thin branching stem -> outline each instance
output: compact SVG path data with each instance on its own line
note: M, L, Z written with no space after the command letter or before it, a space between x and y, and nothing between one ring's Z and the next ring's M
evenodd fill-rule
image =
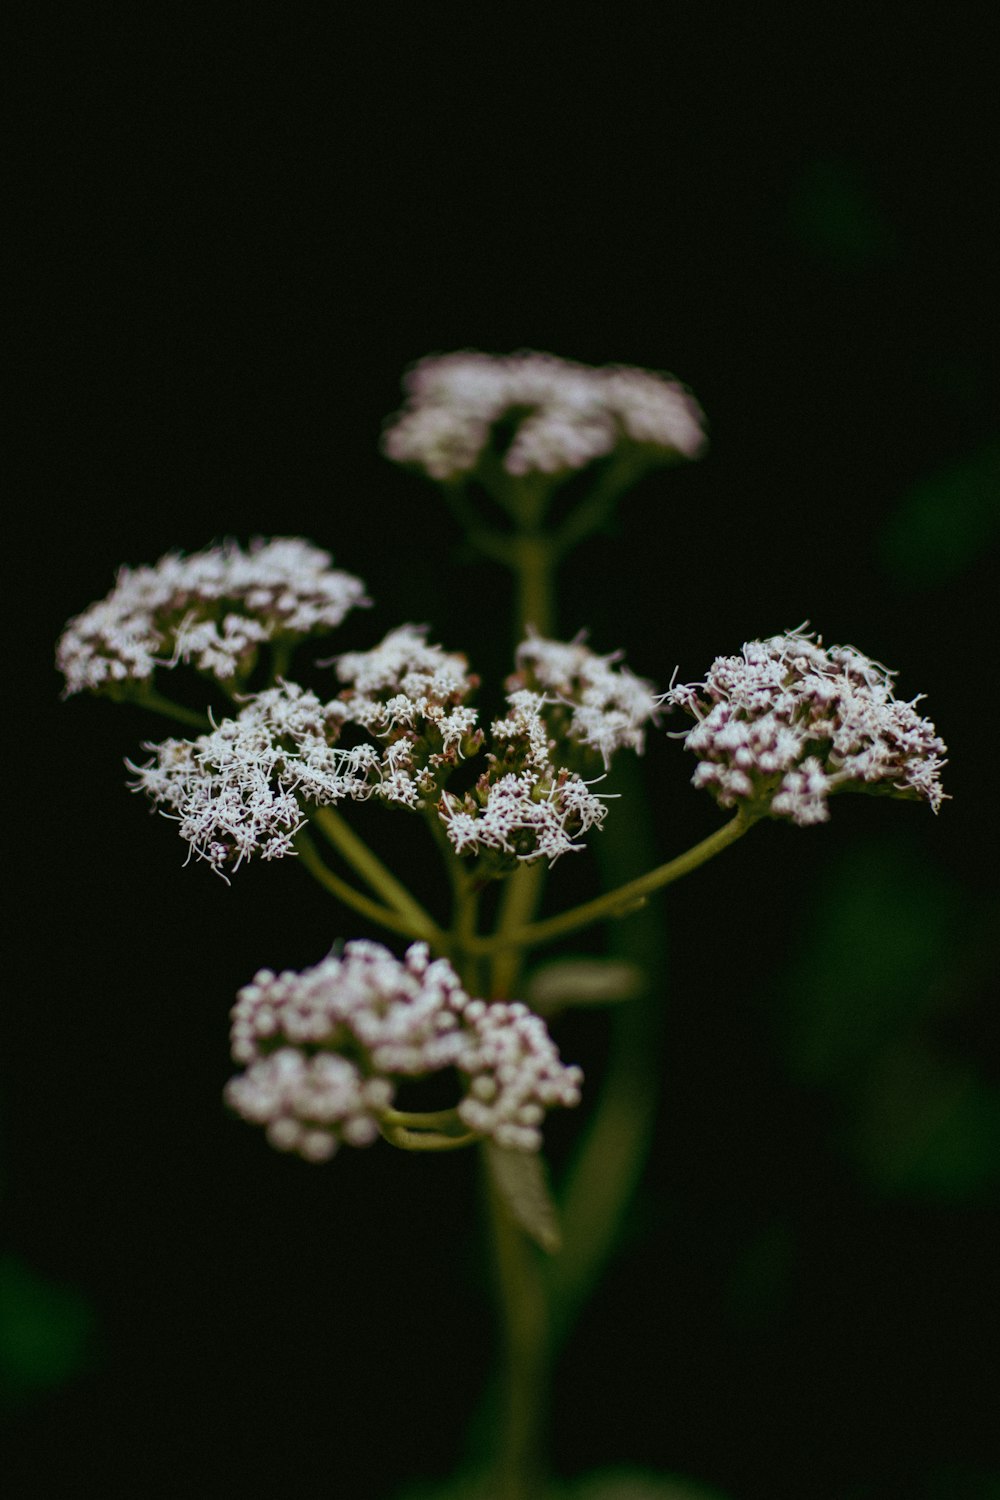
M326 865L312 840L303 829L294 838L296 849L305 868L331 895L370 921L389 930L413 938L430 940L430 934L422 924L416 925L392 909L357 891Z
M536 948L601 920L622 916L642 906L650 895L696 869L741 837L757 819L741 809L732 820L707 838L667 863L613 890L551 918L490 937L478 937L469 948L469 952L490 954L503 947Z
M443 936L431 916L332 806L307 808L312 820L329 842L373 891L407 923L406 929L438 946Z

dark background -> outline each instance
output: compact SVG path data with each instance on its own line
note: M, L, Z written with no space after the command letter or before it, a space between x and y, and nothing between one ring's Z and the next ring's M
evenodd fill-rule
M920 693L951 749L944 811L857 797L820 830L768 826L662 902L670 950L660 1132L615 1263L566 1354L556 1399L553 1451L563 1474L623 1461L692 1475L746 1500L996 1496L997 1159L995 542L997 532L995 39L982 8L804 7L796 20L757 8L605 7L518 17L516 9L447 5L392 11L248 6L192 24L176 10L71 12L25 41L17 197L24 234L13 356L18 394L9 548L9 854L14 898L3 1093L0 1390L17 1494L325 1494L375 1500L454 1467L493 1348L471 1158L413 1160L381 1147L317 1169L281 1157L222 1109L229 1004L256 968L315 963L348 925L297 867L249 868L228 888L204 867L186 869L172 829L124 791L122 760L163 725L100 701L61 702L50 653L64 621L110 588L115 568L229 536L306 535L367 581L378 608L346 625L342 641L365 646L402 620L425 621L497 681L506 668L509 599L503 575L468 561L432 487L382 461L377 442L406 365L430 350L538 348L577 359L668 368L690 384L711 418L712 446L702 463L649 478L566 569L560 623L659 681L700 676L714 655L802 621L901 669L900 693ZM644 762L661 858L717 826L677 743L658 737ZM605 1020L574 1020L559 1039L599 1076ZM594 888L590 855L552 880L560 902ZM405 843L398 857L418 882L425 854ZM564 1158L573 1122L556 1122L552 1150Z

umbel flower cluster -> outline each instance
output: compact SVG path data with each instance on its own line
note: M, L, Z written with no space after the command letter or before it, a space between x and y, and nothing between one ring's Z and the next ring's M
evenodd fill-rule
M617 450L644 450L650 459L696 458L704 445L704 418L696 401L678 381L646 370L622 366L596 368L531 351L499 358L470 350L425 358L406 376L407 404L385 427L384 450L389 459L421 468L433 479L446 482L473 472L492 457L510 477L573 472ZM503 451L497 452L496 437L507 424Z
M67 695L83 690L106 691L151 680L157 667L191 662L202 672L224 682L240 681L252 670L263 642L293 643L338 626L352 608L369 604L359 579L331 567L330 554L296 537L253 542L247 552L231 542L186 557L171 552L152 567L121 568L112 593L69 622L59 644L56 663L65 677Z
M852 789L923 799L937 812L944 797L939 778L946 751L931 722L917 713L913 703L893 698L894 673L850 647L823 647L819 638L797 631L745 644L741 656L717 657L703 683L673 687L665 701L690 713L698 723L684 735L684 745L699 758L692 784L709 789L723 807L741 806L789 819L802 827L829 819L828 798L838 790Z
M248 698L233 716L195 739L170 739L146 746L154 757L143 765L131 764L135 786L173 819L193 852L220 872L256 854L267 860L289 854L308 807L371 798L437 818L458 854L485 857L498 869L517 861L549 860L581 847L579 837L602 822L607 808L577 766L600 774L616 749L642 750L646 725L656 717L657 700L651 688L610 657L599 658L581 642L565 645L533 637L521 647L505 714L483 730L470 700L479 685L464 657L427 642L425 628L403 625L370 651L345 653L332 663L340 688L328 702L288 680ZM446 785L466 759L482 767L469 789L456 793Z
M262 971L241 991L232 1013L232 1053L245 1070L226 1085L226 1101L245 1119L265 1126L270 1143L315 1162L330 1158L341 1142L361 1147L375 1141L401 1081L454 1070L462 1093L454 1112L464 1130L509 1149L533 1151L542 1145L539 1127L549 1107L576 1105L580 1096L581 1070L563 1065L543 1021L523 1004L470 999L446 958L431 960L426 944L412 944L401 962L377 942L348 942L341 953L302 973Z

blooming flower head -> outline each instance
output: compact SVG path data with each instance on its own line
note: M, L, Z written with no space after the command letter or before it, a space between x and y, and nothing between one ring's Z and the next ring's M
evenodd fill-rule
M705 444L702 410L683 386L668 376L626 366L592 367L531 351L500 357L466 351L425 358L406 376L407 405L386 426L383 449L390 459L422 468L432 478L444 482L474 471L490 453L510 477L571 473L625 445L655 461L697 457Z
M786 817L803 826L828 820L828 796L839 790L859 790L926 800L936 813L945 795L938 779L946 749L930 721L917 714L913 702L900 702L892 694L895 674L851 647L823 647L821 639L798 630L745 644L740 656L716 658L704 682L674 687L664 701L689 713L698 722L683 736L685 745L699 758L692 784L709 789L723 807L745 806L752 811Z
M516 651L517 672L508 680L509 689L530 689L541 694L542 711L547 723L558 738L567 738L601 758L606 770L615 751L626 748L643 753L646 724L655 720L660 700L649 683L634 676L626 667L619 665L621 653L599 656L588 648L581 637L567 643L544 639L532 632Z
M336 748L341 725L334 706L321 704L316 695L288 682L252 698L236 717L223 720L212 732L191 740L170 739L143 747L154 752L154 758L143 766L127 763L134 774L133 789L146 792L157 807L178 822L179 831L194 853L221 874L226 865L237 866L254 854L270 860L292 852L292 840L303 821L299 798L323 805L348 797L368 797L378 756L370 747Z
M392 1106L398 1082L455 1069L461 1094L455 1113L467 1130L513 1149L537 1150L541 1145L540 1124L548 1108L578 1103L581 1071L563 1064L542 1020L521 1004L470 999L447 959L431 960L425 944L412 944L401 961L377 942L347 943L341 953L302 973L261 971L240 993L232 1013L232 1055L245 1070L227 1085L226 1102L246 1120L265 1125L270 1143L314 1161L327 1160L341 1143L366 1146L377 1138L381 1114Z
M403 625L370 651L346 653L334 661L344 689L328 703L290 680L247 698L238 713L199 737L145 744L154 758L139 766L129 761L133 789L144 791L159 810L175 821L193 853L221 874L255 855L270 860L290 853L309 807L369 799L438 816L456 853L485 857L496 875L508 871L516 861L554 860L581 847L580 836L603 821L607 808L587 782L564 762L573 750L573 732L583 744L635 743L641 732L612 701L642 700L642 712L654 705L644 685L615 673L583 647L563 648L581 659L581 681L595 679L594 702L571 705L572 725L562 702L524 688L508 694L508 716L493 721L488 742L467 699L479 685L464 657L427 642L424 628ZM485 766L471 790L458 794L448 788L452 775L486 747ZM564 721L551 730L546 713Z
M517 688L508 694L508 716L493 721L485 745L487 767L471 790L461 798L445 791L438 808L450 841L458 853L481 856L497 875L507 872L515 861L530 863L543 858L553 864L562 854L584 848L577 840L592 827L601 825L608 809L577 772L559 764L558 753L572 748L552 735L545 715L546 695Z
M378 791L382 797L415 806L425 797L436 796L442 776L465 755L477 751L482 736L476 733L477 713L466 701L479 685L479 679L469 673L466 657L426 643L426 628L408 625L392 630L379 645L370 651L347 653L336 659L337 676L348 686L340 695L340 709L344 722L358 726L386 745L385 770Z
M122 568L109 595L69 622L57 647L57 666L65 674L67 695L83 690L110 691L151 681L156 668L190 662L200 671L228 684L247 678L262 642L291 643L337 627L352 608L368 604L361 581L332 567L330 555L298 538L253 541L246 552L232 542L188 555L169 553L152 567Z

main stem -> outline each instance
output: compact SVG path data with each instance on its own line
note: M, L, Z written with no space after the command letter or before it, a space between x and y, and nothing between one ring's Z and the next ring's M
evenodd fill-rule
M516 582L516 645L525 639L528 627L533 628L542 637L550 636L555 628L552 585L555 566L555 557L551 544L543 534L534 531L517 535L512 545L513 563Z
M550 1368L549 1311L539 1260L540 1254L510 1216L483 1161L504 1351L504 1373L496 1431L497 1443L490 1500L538 1500L544 1472L543 1437L547 1416Z

